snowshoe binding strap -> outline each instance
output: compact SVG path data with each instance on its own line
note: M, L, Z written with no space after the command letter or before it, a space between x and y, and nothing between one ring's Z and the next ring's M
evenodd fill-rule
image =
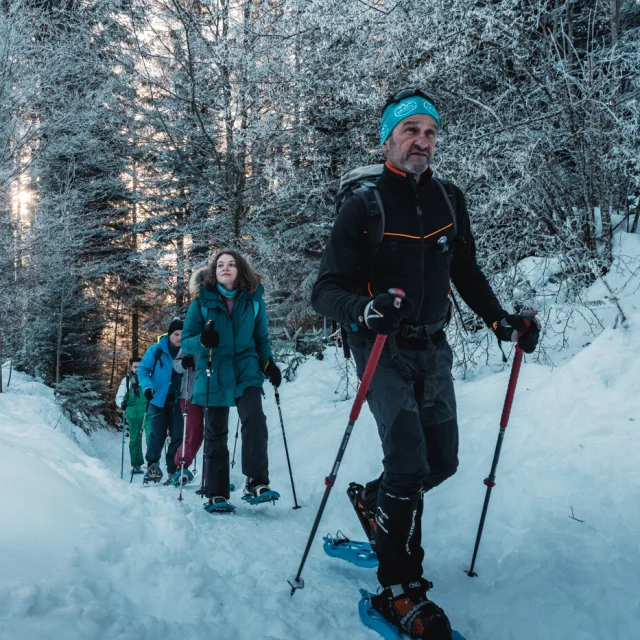
M208 501L204 506L205 511L209 513L233 513L237 508L232 504L225 498L221 496L215 496Z
M372 515L367 508L363 497L364 487L356 482L351 482L347 490L347 494L370 544L371 548L375 550L375 532L376 524Z
M405 592L395 597L390 589L386 589L380 594L371 598L371 604L381 615L394 624L402 631L413 638L421 638L427 640L451 640L452 636L450 623L444 611L426 597L426 592L433 585L422 578L421 580L405 585Z
M249 504L254 505L260 504L266 502L272 502L274 505L276 500L280 498L280 494L278 492L271 490L269 486L265 484L255 483L254 485L254 481L249 480L245 486L245 492L242 498L245 501Z
M359 614L362 621L365 625L378 633L386 640L401 640L407 637L407 631L400 627L396 619L392 620L381 612L378 607L379 599L385 597L384 593L376 595L360 588L361 599L358 605ZM418 636L411 635L408 637L416 637L431 640L466 640L459 632L452 630L446 615L442 613L437 620L428 620L429 624L424 633ZM439 625L444 618L445 625ZM429 603L438 609L434 603Z

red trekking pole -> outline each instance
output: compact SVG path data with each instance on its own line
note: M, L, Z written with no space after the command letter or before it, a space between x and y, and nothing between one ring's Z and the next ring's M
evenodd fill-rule
M500 422L500 429L489 476L483 481L487 488L485 497L470 568L466 573L471 577L477 577L474 568L482 534L492 489L495 485L496 472L506 428L507 428L522 360L523 352L517 342L515 348L516 352L513 363L509 380L507 391ZM534 321L533 319L538 312L533 311L529 311L532 319L529 323Z
M334 486L339 468L356 421L358 417L376 368L387 337L386 335L378 334L376 338L351 410L348 424L331 472L325 479L326 488L317 514L296 576L287 580L291 587L291 597L299 589L304 588L304 582L301 578L301 574L316 533L331 490ZM395 297L394 306L399 309L405 295L404 291L397 289L389 289L389 294Z

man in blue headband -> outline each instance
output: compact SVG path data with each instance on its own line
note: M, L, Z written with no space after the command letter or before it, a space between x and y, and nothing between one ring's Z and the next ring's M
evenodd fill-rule
M426 597L431 583L423 578L421 535L424 494L454 474L458 464L458 431L455 396L451 373L453 357L444 330L450 318L450 280L464 300L494 331L499 340L517 340L526 353L535 350L540 329L529 317L508 313L501 306L476 261L476 251L463 193L451 183L436 179L431 168L441 119L432 99L418 89L406 89L393 95L384 107L380 125L380 143L387 159L374 188L358 185L342 203L324 253L311 299L315 310L342 323L361 378L377 333L389 335L367 394L368 405L377 423L383 450L383 475L365 486L351 482L348 494L379 560L378 578L384 590L370 601L377 611L410 637L434 640L451 640L451 627L443 610ZM402 289L407 295L397 309L390 288Z

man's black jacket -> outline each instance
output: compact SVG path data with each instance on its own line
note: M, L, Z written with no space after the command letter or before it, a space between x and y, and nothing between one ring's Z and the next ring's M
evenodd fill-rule
M466 303L489 325L506 315L476 261L476 249L462 192L454 186L456 198L457 237L447 204L438 186L431 179L431 169L423 173L417 185L413 176L398 171L387 164L378 183L386 217L383 241L372 259L372 244L367 238L367 232L371 233L370 219L362 201L356 194L345 201L336 219L321 261L319 274L312 293L312 306L319 313L346 324L362 324L361 318L366 304L372 297L393 287L403 289L413 304L412 313L406 322L413 325L434 324L447 317L449 306L448 294L451 280Z

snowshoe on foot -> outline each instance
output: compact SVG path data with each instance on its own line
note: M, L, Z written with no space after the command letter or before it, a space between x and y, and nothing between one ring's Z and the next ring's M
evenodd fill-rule
M371 604L371 600L375 595L363 589L360 589L361 599L358 605L359 613L361 620L365 625L378 633L386 640L403 640L407 638L406 634L397 626L382 616ZM451 634L451 640L466 640L458 631L452 629Z
M144 474L144 471L140 468L142 467L132 467L131 474L131 475Z
M204 505L204 509L209 513L233 513L237 508L225 498L221 496L214 496Z
M244 491L243 500L252 505L256 505L266 502L272 502L274 505L276 500L280 498L280 494L278 492L271 490L269 486L252 480L248 478Z
M426 640L452 640L452 631L448 618L442 609L428 599L426 593L433 584L422 578L417 581L385 588L380 594L371 597L371 606L380 615L410 637Z
M351 482L347 490L347 494L353 506L359 521L365 533L373 551L375 552L375 540L376 524L374 516L367 507L364 500L364 487L356 482Z
M182 471L178 470L171 477L171 483L179 488L180 484L185 485L194 480L194 475L187 469L183 469Z
M143 485L147 485L151 483L159 483L163 475L162 471L157 463L153 463L148 466L148 468L143 479Z
M368 542L363 542L351 540L344 536L339 530L335 537L328 535L322 538L324 542L323 549L327 555L344 560L360 567L367 568L375 568L379 564L377 555Z

